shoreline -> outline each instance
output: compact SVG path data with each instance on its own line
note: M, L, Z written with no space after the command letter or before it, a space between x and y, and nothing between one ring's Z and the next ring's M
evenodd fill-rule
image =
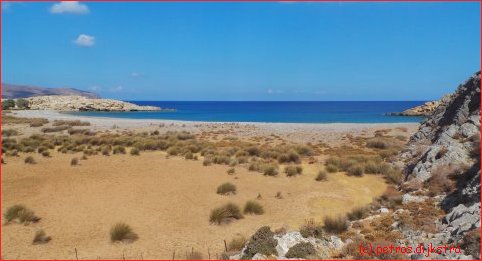
M357 126L361 127L390 126L407 125L414 126L418 126L422 123L412 122L380 123L345 123L341 122L331 123L318 123L274 122L248 122L226 121L196 121L182 120L160 119L144 119L122 118L98 116L84 116L72 114L68 112L49 110L16 110L11 112L12 114L19 117L44 118L51 120L64 120L73 119L89 121L115 121L121 123L168 123L187 124L194 125L207 124L220 125L231 124L263 126L268 125L276 125L281 126L285 125L294 127L309 126L344 127Z
M126 131L141 132L146 132L159 131L163 132L172 131L186 131L195 134L208 135L212 139L220 139L224 137L235 137L245 140L253 140L260 137L277 136L293 143L317 143L322 142L331 145L339 144L348 136L356 136L367 137L373 135L374 132L384 129L401 129L397 132L404 133L413 133L418 130L420 123L409 123L405 122L401 123L271 123L249 122L203 122L157 119L153 120L143 119L134 119L80 116L62 113L57 111L32 110L14 111L11 114L18 117L35 118L45 118L52 122L56 120L77 120L90 122L90 127L81 127L95 130L116 133L120 134Z

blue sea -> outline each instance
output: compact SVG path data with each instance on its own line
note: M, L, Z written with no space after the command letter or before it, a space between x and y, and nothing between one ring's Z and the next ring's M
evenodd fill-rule
M424 101L332 101L317 101L287 102L283 101L277 102L251 101L247 102L179 101L129 101L139 105L149 105L175 109L175 111L145 112L75 112L76 115L101 117L144 119L160 119L194 121L223 122L263 122L286 123L387 123L418 122L422 121L423 117L389 116L385 113L398 112L423 104Z

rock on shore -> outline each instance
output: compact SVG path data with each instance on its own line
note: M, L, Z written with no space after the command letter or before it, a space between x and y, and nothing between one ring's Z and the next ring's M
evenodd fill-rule
M388 115L395 116L428 116L432 115L439 105L443 103L446 100L450 98L449 94L439 101L430 101L423 104L424 105L417 106L413 108L408 109L402 112L393 113L389 113Z
M154 106L140 106L132 103L110 99L93 99L81 96L38 96L27 98L29 110L45 110L68 111L158 111L162 109Z

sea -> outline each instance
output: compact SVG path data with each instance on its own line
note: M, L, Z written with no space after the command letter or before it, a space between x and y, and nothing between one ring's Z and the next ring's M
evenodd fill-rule
M174 111L136 112L73 112L72 114L85 116L138 119L157 119L214 122L255 122L278 123L390 123L421 122L424 117L392 116L388 113L399 112L422 104L426 101L128 101L140 105L149 105L164 108L174 109Z

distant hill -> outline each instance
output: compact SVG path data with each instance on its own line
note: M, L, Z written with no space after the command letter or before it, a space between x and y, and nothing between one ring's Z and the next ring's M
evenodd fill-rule
M8 84L2 83L2 99L6 99L25 98L37 96L58 95L71 95L82 96L90 98L100 98L99 94L92 92L84 91L72 88L49 88L43 87L27 86Z

